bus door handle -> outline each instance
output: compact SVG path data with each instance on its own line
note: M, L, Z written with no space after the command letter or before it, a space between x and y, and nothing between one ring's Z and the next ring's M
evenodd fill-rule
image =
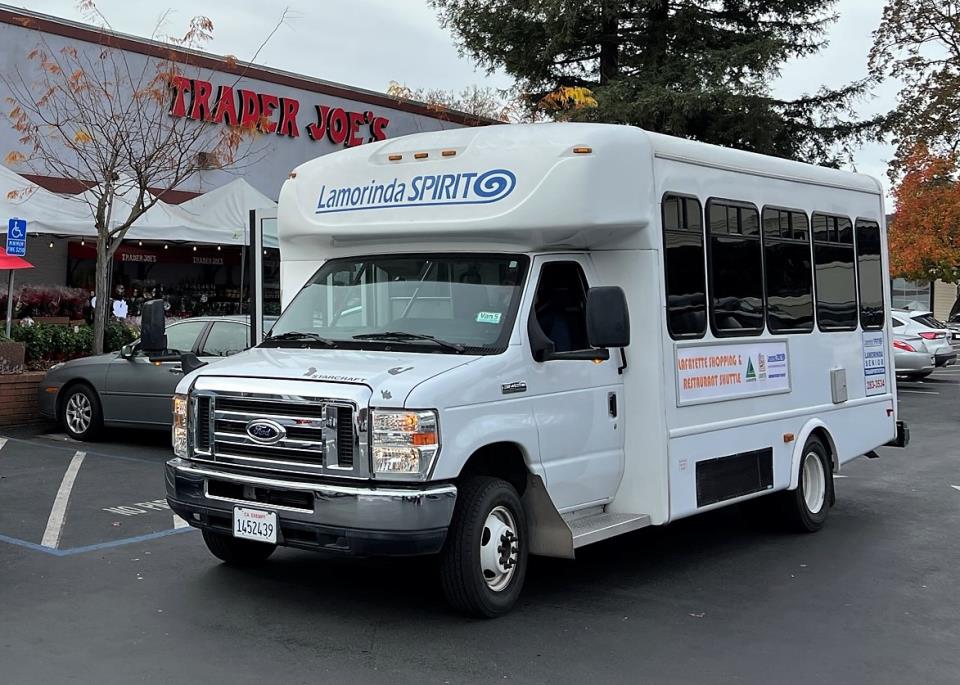
M611 417L616 418L618 413L617 406L617 396L615 392L609 392L608 395L608 412Z

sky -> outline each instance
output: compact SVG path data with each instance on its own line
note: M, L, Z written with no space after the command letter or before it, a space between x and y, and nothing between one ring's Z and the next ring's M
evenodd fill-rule
M277 3L254 0L162 0L158 3L126 0L100 0L96 3L115 30L136 35L151 35L164 9L170 9L165 25L168 35L182 35L190 18L199 12L214 22L214 35L206 50L249 60L286 7L290 7L286 20L256 58L259 64L377 91L384 91L392 79L408 86L457 90L473 84L505 89L512 81L502 73L489 74L459 54L450 31L444 29L426 0L293 0ZM884 0L838 0L834 10L841 16L828 33L829 46L816 55L787 63L774 87L775 96L789 98L816 91L822 86L837 87L866 75L866 62L874 31L879 24ZM885 171L893 148L883 144L868 144L854 154L855 170L875 176L889 186ZM83 20L74 0L35 0L8 3L68 19ZM894 107L898 84L889 81L877 88L872 99L857 104L857 114L865 117Z

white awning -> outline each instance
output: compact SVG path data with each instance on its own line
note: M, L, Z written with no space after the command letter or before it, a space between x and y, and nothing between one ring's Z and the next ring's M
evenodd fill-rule
M169 204L160 200L138 219L125 235L125 239L236 245L247 244L249 210L275 206L274 202L254 189L242 178L180 205ZM0 164L0 206L8 218L15 217L27 220L27 232L88 237L96 236L92 205L96 203L93 191L71 196L52 193ZM125 221L138 195L135 183L119 179L110 220L111 227L115 227Z
M231 229L235 232L235 239L246 243L249 230L249 211L256 209L264 209L276 207L275 202L257 190L241 177L231 182L178 205L183 210L190 216L201 222Z

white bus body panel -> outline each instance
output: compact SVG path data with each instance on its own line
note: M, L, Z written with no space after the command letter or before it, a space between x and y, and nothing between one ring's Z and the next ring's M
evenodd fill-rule
M361 254L472 251L522 252L531 256L531 268L507 352L469 362L416 384L403 401L408 408L440 408L443 445L433 479L453 479L474 450L497 441L518 445L532 473L542 477L558 510L570 511L602 503L610 513L647 514L654 525L737 501L742 497L697 507L697 462L764 448L773 449L773 489L796 487L799 452L812 429L825 429L839 466L895 437L896 402L889 325L883 331L887 354L887 393L866 397L861 332L814 333L715 340L709 331L702 340L677 343L666 330L660 201L666 192L697 196L705 208L709 197L802 210L833 213L885 223L880 185L869 177L652 134L629 127L569 124L527 126L498 126L413 135L347 150L300 166L282 189L279 210L285 306L308 277L327 259ZM623 447L603 468L594 443L606 417L595 414L595 393L586 393L581 411L554 411L537 402L537 385L549 386L546 373L586 374L590 363L561 361L538 364L531 357L525 329L536 285L536 260L575 249L592 285L616 285L625 289L632 323L632 341L626 352L628 366L619 379L599 383L595 377L580 383L606 393L622 386L618 425ZM790 389L777 394L695 403L678 402L677 349L691 346L772 343L786 341ZM378 186L403 183L409 190L428 177L454 177L456 183L488 173L511 190L494 202L405 202L396 206L366 207ZM832 401L830 375L832 369L844 369L849 398L839 405ZM503 395L502 385L518 381L528 383L529 395ZM885 235L882 231L885 307L890 308ZM620 365L615 349L602 372ZM568 445L563 459L550 451ZM554 430L545 441L545 425Z

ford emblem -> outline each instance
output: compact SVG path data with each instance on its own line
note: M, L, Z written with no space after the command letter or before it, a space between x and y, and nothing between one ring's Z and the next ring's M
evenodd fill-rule
M256 442L263 444L274 444L286 437L286 432L283 426L271 420L265 419L255 419L247 423L245 429L248 436Z

